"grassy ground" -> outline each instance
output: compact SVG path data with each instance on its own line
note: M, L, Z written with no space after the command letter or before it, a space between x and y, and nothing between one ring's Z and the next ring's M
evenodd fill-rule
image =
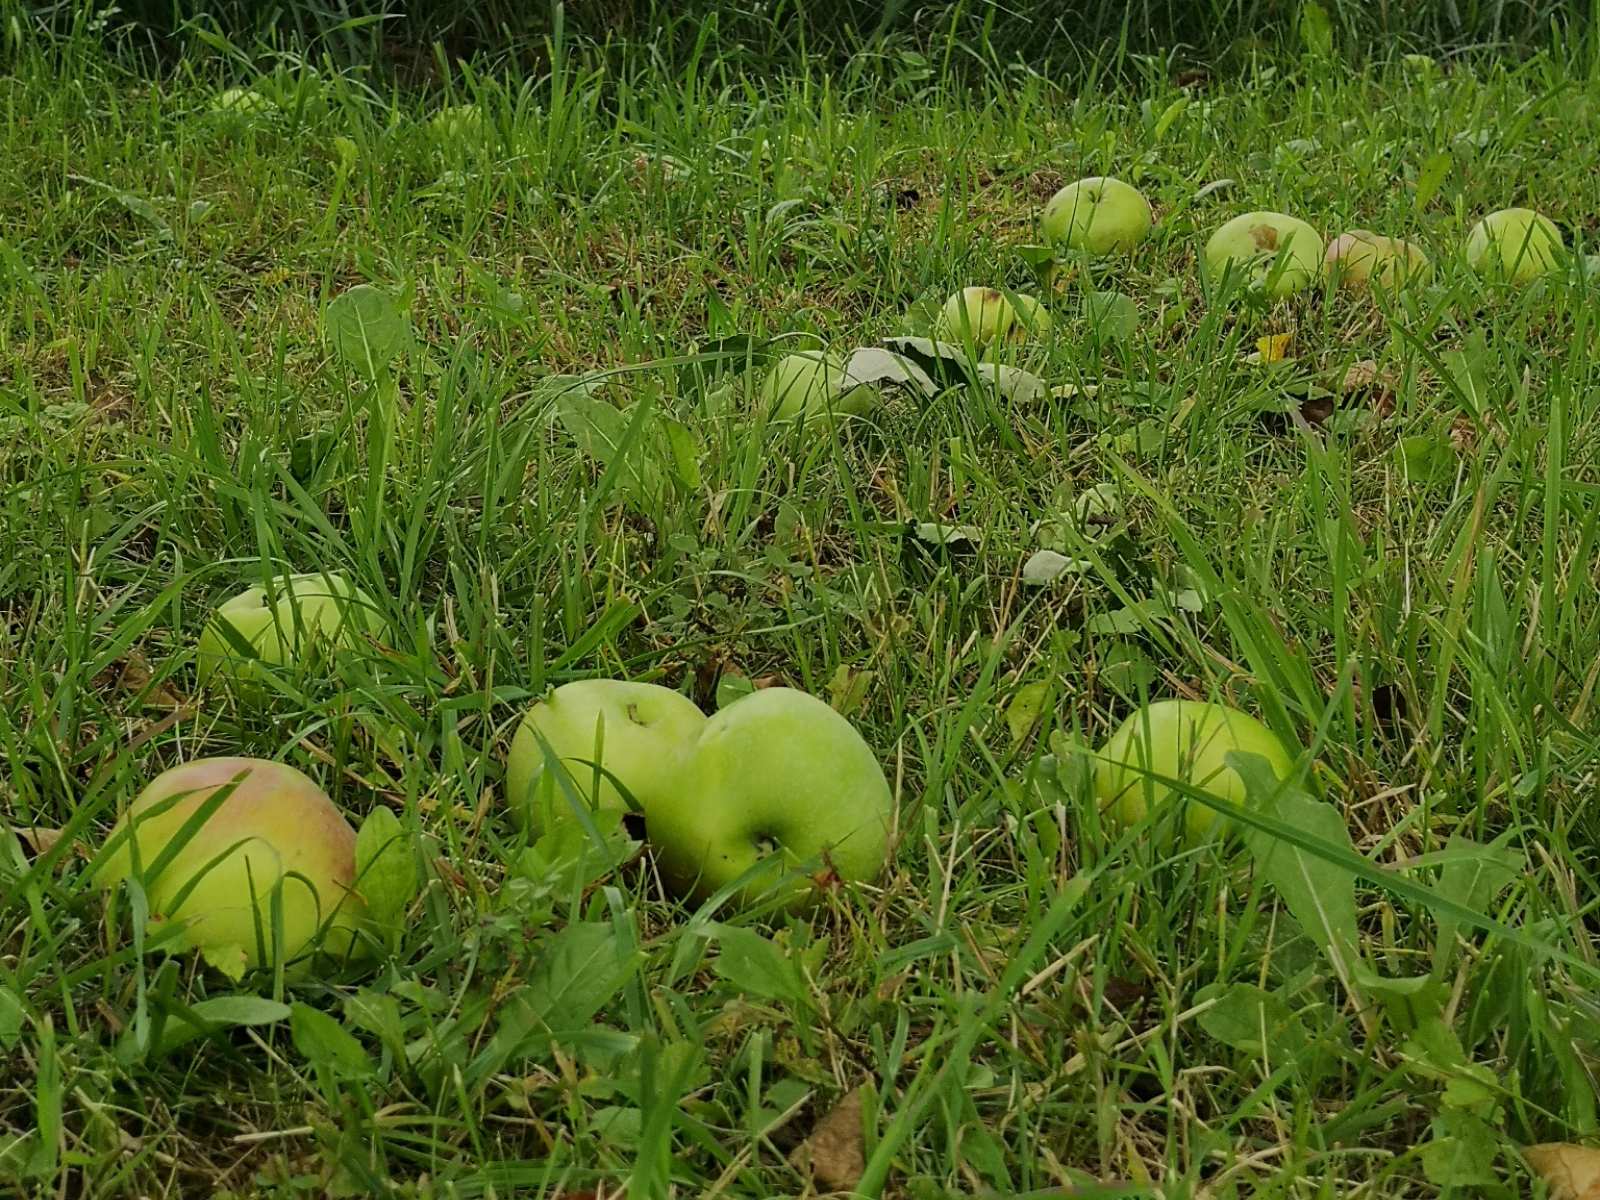
M1486 210L1531 202L1585 241L1600 210L1600 93L1590 69L1557 56L1348 71L1291 60L1182 92L1167 78L1067 94L1022 71L957 89L912 56L864 66L853 77L726 78L709 57L682 75L591 73L575 55L544 80L458 83L488 121L453 143L429 130L438 103L288 62L259 81L271 112L219 115L206 71L128 79L88 52L19 51L0 92L0 751L0 1192L35 1195L783 1196L814 1187L793 1151L845 1094L860 1087L864 1195L1047 1194L1100 1179L1213 1197L1528 1192L1516 1145L1596 1133L1595 786L1600 750L1600 361L1594 292L1577 267L1518 292L1477 281L1458 260L1467 227ZM840 893L811 918L690 908L666 898L644 854L614 864L532 853L496 795L512 721L547 684L598 674L665 681L703 702L769 676L832 698L877 748L898 792L898 860L881 885ZM399 814L427 883L379 967L232 983L190 961L137 957L129 917L87 886L86 857L140 783L176 760L228 751L282 758L314 774L354 819L383 804ZM1131 260L1058 276L1056 337L1016 361L1067 393L1045 400L955 387L925 402L895 396L867 426L840 433L766 425L747 398L745 351L808 333L845 347L927 328L930 304L967 282L1035 287L1023 254L1040 204L1065 180L1107 170L1139 183L1159 206L1159 231ZM1228 699L1308 750L1308 796L1283 798L1249 839L1193 849L1101 822L1084 792L1075 746L1097 743L1148 694ZM1435 255L1438 281L1393 306L1318 294L1268 310L1203 294L1195 254L1210 226L1257 206L1413 236ZM213 603L281 567L344 569L379 599L393 636L251 699L196 691L192 645ZM360 282L400 297L414 336L376 381L329 350L324 306ZM593 372L639 441L607 468L552 413L562 377ZM174 1048L150 1024L186 1005L239 993L306 1004L334 1022L212 1005L248 1023ZM1135 298L1133 329L1084 321L1082 295L1097 287ZM824 1189L857 1147L848 1113L815 1152ZM1086 564L1041 588L1020 571L1042 545ZM967 526L960 554L907 534L908 522ZM1283 362L1247 361L1269 334L1290 335Z

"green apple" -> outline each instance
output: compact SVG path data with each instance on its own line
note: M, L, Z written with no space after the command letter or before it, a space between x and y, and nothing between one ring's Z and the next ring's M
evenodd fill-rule
M1053 329L1053 316L1041 301L1031 295L1017 294L1012 302L1013 321L1006 335L1006 340L1014 344L1020 344L1030 340L1047 338Z
M1380 235L1366 230L1357 229L1342 234L1329 243L1322 262L1331 279L1348 290L1363 290L1373 287L1392 290L1410 283L1425 284L1431 276L1431 263L1424 251L1409 241Z
M276 107L275 103L265 95L250 89L236 87L225 90L216 97L212 104L213 111L239 117L262 115Z
M1280 779L1288 779L1296 760L1275 734L1255 718L1222 705L1184 700L1166 700L1153 703L1130 716L1099 751L1095 773L1095 792L1102 808L1117 824L1128 825L1142 820L1150 810L1182 803L1185 830L1194 841L1226 828L1215 811L1150 778L1151 774L1181 780L1222 800L1241 805L1247 800L1244 782L1226 762L1228 752L1237 751L1261 755Z
M264 666L295 665L322 651L350 648L365 634L381 635L385 625L372 598L336 572L283 575L267 584L250 587L221 604L200 636L196 654L198 677L203 687L220 673L240 684L258 683Z
M673 786L646 810L646 829L664 879L676 889L701 898L717 891L769 856L779 858L788 871L744 890L738 900L748 904L776 889L790 907L802 907L816 896L811 882L795 877L794 871L828 871L841 880L871 881L885 868L893 805L891 792L876 756L851 723L820 699L790 688L768 688L751 693L722 709L705 724Z
M202 951L208 961L236 978L248 967L270 966L299 958L325 929L324 947L335 954L347 952L364 907L354 891L356 834L339 810L311 778L283 763L244 757L198 759L161 773L142 790L113 828L111 839L121 839L95 872L95 882L104 889L117 886L135 873L135 850L146 891L152 932L179 922L178 947ZM281 940L274 938L274 907L282 913ZM186 841L175 844L190 821L199 821ZM233 789L214 802L217 793L231 784Z
M1004 294L999 289L972 286L964 288L949 297L942 308L935 327L935 339L960 343L971 342L980 348L1006 335L1012 326L1017 314Z
M532 830L542 831L572 814L571 802L556 776L547 770L544 742L565 767L575 792L592 808L626 810L626 800L608 774L621 783L647 813L675 775L708 720L699 707L676 691L654 684L602 679L566 683L532 706L520 724L507 757L506 786L508 804ZM605 771L596 780L595 763Z
M474 140L481 137L486 124L484 112L477 104L464 103L445 107L434 114L430 121L430 130L437 139L448 141Z
M1321 236L1308 224L1298 218L1275 212L1251 212L1231 219L1214 232L1204 248L1204 263L1209 274L1217 284L1229 273L1242 274L1251 288L1261 290L1274 299L1282 299L1306 287L1318 276L1324 252Z
M762 406L772 420L780 420L829 415L860 415L870 404L871 389L865 386L845 388L846 368L842 362L825 351L796 351L775 362L763 378L760 395Z
M1040 220L1041 231L1046 240L1095 256L1131 251L1150 231L1153 220L1151 207L1143 195L1131 185L1112 177L1090 177L1068 185L1056 193L1046 205Z
M1526 284L1557 266L1565 251L1563 236L1553 222L1539 213L1523 208L1511 208L1492 213L1477 223L1470 232L1466 249L1467 262L1474 270L1520 285Z

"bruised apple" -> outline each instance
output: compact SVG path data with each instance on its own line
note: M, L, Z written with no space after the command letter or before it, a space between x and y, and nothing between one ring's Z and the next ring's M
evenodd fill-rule
M1209 275L1218 284L1227 275L1241 276L1249 286L1276 300L1298 292L1317 278L1325 251L1320 235L1307 222L1282 213L1259 211L1235 217L1216 230L1205 245L1204 260Z

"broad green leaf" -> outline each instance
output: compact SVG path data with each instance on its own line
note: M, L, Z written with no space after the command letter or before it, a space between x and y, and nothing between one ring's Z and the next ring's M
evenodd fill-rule
M582 451L614 475L624 494L637 499L659 494L661 481L656 467L647 457L642 428L635 430L630 441L630 425L636 416L642 419L647 413L624 412L600 397L579 389L567 389L556 398L555 409L557 418Z
M404 1055L406 1029L398 998L393 994L379 992L369 988L363 988L344 1000L344 1013L346 1022L375 1036L397 1059Z
M1307 934L1318 943L1341 980L1349 987L1359 962L1354 873L1346 868L1259 830L1247 829L1244 839L1255 859L1259 873L1271 884ZM1330 805L1281 784L1264 758L1232 751L1227 761L1246 783L1248 804L1318 841L1353 855L1355 850L1343 817Z
M200 1001L191 1006L174 1006L164 1025L160 1042L153 1053L155 1057L164 1056L190 1041L231 1028L260 1026L280 1022L290 1016L291 1008L280 1002L251 994L222 995Z
M380 806L371 810L361 825L356 844L356 890L366 902L367 916L379 927L387 929L396 925L416 895L419 885L419 877L411 843L395 813L387 807Z
M1269 1054L1275 1063L1296 1054L1307 1042L1306 1031L1287 1004L1278 994L1255 985L1241 982L1230 985L1213 985L1198 993L1197 1002L1216 1001L1197 1016L1198 1024L1208 1035L1231 1048L1253 1056Z
M546 941L522 994L550 1030L558 1033L586 1026L621 990L636 971L640 956L636 947L609 922L582 922L568 925Z
M1452 834L1445 846L1446 861L1442 869L1437 888L1439 894L1460 905L1478 911L1486 911L1498 894L1524 874L1526 863L1525 855L1508 845L1512 833L1508 831L1484 847L1462 835ZM1434 973L1441 974L1453 955L1460 922L1453 914L1442 911L1436 913L1438 928L1434 960Z
M698 491L702 485L703 479L699 464L700 456L703 450L701 441L688 426L674 419L666 418L663 423L677 478L683 487L691 491Z
M719 924L711 927L720 951L713 965L717 975L747 994L765 999L803 1003L808 991L797 964L775 943L750 928Z
M790 1003L804 1003L806 996L805 980L800 975L800 969L776 943L758 933L738 925L713 925L712 932L717 940L718 955L713 966L718 976L747 994L767 1000L785 1000Z
M544 1050L552 1040L585 1032L596 1016L622 990L636 970L642 956L626 935L610 923L582 922L570 924L542 942L536 964L526 984L499 1008L494 1035L465 1071L468 1084L475 1087L506 1068L512 1061Z
M410 342L410 320L392 296L375 285L362 284L348 290L330 302L324 316L324 328L336 354L348 365L370 379L375 379Z
M1499 1151L1499 1138L1494 1129L1479 1117L1459 1109L1444 1109L1433 1119L1432 1138L1420 1148L1423 1170L1429 1181L1441 1187L1472 1189L1496 1184L1498 1179L1493 1167Z
M296 1049L313 1065L326 1068L339 1075L354 1078L363 1077L374 1073L375 1065L363 1045L332 1016L303 1003L294 1003L289 1014L291 1036Z

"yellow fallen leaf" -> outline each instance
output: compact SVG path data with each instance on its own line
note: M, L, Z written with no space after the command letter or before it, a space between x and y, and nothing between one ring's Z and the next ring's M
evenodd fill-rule
M1282 361L1288 357L1288 352L1292 342L1292 334L1276 334L1259 338L1256 343L1258 356L1256 360L1263 363L1274 363Z
M1545 1143L1524 1148L1523 1155L1531 1170L1547 1184L1551 1200L1600 1200L1600 1149L1567 1143Z

